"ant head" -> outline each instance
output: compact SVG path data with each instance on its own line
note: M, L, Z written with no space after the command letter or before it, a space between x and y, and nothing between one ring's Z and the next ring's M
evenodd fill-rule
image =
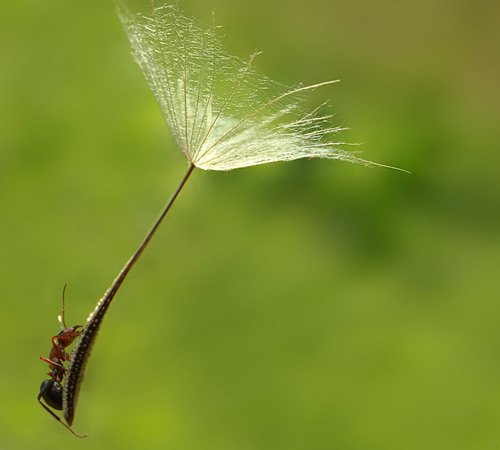
M77 338L82 334L83 330L83 326L79 325L75 325L75 326L64 329L59 332L56 338L58 344L64 348L70 345Z

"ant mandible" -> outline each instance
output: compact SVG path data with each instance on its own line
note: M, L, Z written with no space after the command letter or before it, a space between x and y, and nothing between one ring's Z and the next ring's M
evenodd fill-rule
M61 331L55 336L51 337L52 346L48 358L40 356L40 359L48 364L50 369L48 373L50 379L44 380L41 385L37 399L44 409L48 412L58 421L76 436L81 438L86 437L78 434L72 430L70 426L66 423L50 409L63 410L63 388L62 383L66 370L63 363L70 360L70 356L65 349L83 332L83 326L79 325L68 327L65 322L65 297L66 285L64 285L62 296L62 311L58 319L61 326ZM46 403L41 402L42 398Z

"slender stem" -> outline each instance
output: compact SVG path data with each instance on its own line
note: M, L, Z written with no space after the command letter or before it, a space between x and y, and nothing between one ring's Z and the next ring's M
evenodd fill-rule
M132 268L137 262L163 220L188 180L195 167L192 163L175 191L167 203L159 217L145 237L143 241L121 270L111 285L88 318L83 332L73 350L69 367L67 371L63 392L63 411L67 424L71 425L74 417L79 389L85 368L87 360L103 319L108 308L118 290Z
M110 288L107 294L113 296L127 276L129 272L139 259L166 215L172 206L185 185L190 177L195 167L193 164L190 164L188 170L181 181L176 190L171 197L157 220L152 227L141 244L122 269Z

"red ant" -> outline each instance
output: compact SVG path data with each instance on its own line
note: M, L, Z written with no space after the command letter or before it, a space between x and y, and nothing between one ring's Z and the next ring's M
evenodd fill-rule
M65 296L66 284L63 289L62 298L62 311L58 319L62 329L58 335L51 337L52 347L48 358L41 356L39 358L50 366L49 379L42 382L39 393L37 397L38 402L58 421L77 437L86 437L77 434L65 422L50 409L63 410L63 388L62 383L66 370L63 363L70 360L70 355L66 352L65 348L72 344L73 341L80 336L83 331L83 326L77 325L71 327L67 327L65 321ZM41 400L45 400L45 405Z

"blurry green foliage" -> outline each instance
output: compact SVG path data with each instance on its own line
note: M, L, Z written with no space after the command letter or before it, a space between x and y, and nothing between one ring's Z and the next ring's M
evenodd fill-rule
M60 292L67 281L67 321L82 322L142 236L184 171L185 163L171 141L156 104L131 57L113 5L97 1L42 3L19 0L0 4L0 199L2 348L0 430L0 449L118 448L249 449L440 449L494 449L500 445L500 338L499 315L500 221L498 91L499 68L498 1L385 2L312 0L308 2L216 1L185 4L186 12L209 20L213 8L230 50L242 56L261 48L260 69L279 81L312 83L337 77L343 80L323 95L332 97L337 123L351 127L344 140L361 143L362 157L410 169L412 175L327 161L300 161L219 174L198 172L112 307L89 363L74 428L89 435L88 441L78 442L37 406L35 398L46 369L37 356L48 353L51 336L57 332Z

